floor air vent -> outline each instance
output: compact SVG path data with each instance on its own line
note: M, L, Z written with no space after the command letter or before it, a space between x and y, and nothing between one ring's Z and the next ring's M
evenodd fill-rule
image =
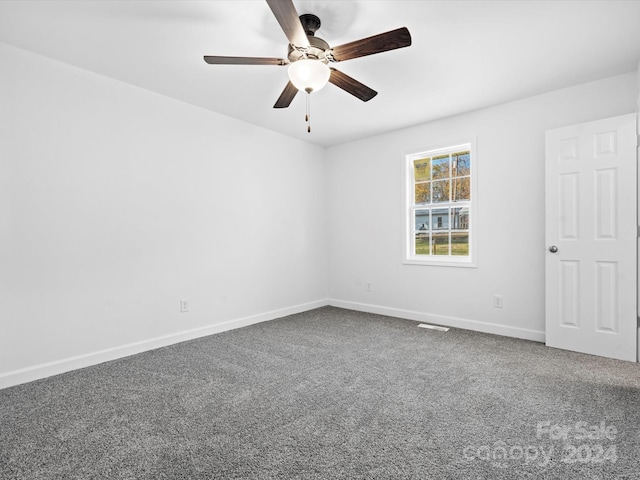
M440 331L444 331L445 332L449 330L449 329L450 328L436 325L427 324L421 323L423 324L419 324L418 327L423 328Z

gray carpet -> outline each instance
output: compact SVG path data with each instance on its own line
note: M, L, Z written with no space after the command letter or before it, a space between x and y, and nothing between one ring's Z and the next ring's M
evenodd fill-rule
M417 328L416 322L328 307L180 344L0 391L0 478L5 479L360 479L479 479L560 478L593 479L640 478L640 372L639 365L552 349L532 342L453 329L446 333Z

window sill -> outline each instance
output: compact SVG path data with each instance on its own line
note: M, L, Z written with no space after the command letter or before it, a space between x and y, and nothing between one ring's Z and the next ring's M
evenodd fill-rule
M443 255L442 259L435 260L434 258L427 259L412 257L403 259L403 264L410 265L432 266L443 267L477 268L476 264L467 258L459 258L449 256L445 257Z

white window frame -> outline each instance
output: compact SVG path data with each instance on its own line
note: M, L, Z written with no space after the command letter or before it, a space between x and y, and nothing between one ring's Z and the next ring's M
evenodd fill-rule
M458 267L477 267L478 237L477 205L478 201L477 176L478 157L475 137L465 141L451 142L427 148L417 149L405 152L403 165L404 171L404 243L403 263L413 265L447 266ZM421 205L415 204L413 160L435 156L439 154L451 153L455 150L464 150L470 150L471 159L470 166L470 183L471 197L468 203L469 211L469 256L437 255L415 255L415 225L414 212L421 209ZM438 208L438 204L429 204L427 208ZM451 203L444 203L443 207L455 206Z

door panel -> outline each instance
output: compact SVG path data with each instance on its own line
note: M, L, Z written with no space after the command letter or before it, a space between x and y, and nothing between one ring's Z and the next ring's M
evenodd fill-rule
M580 263L575 261L560 261L560 300L560 316L559 321L561 325L571 327L579 327L580 311Z
M636 278L637 222L637 200L636 115L632 114L553 130L546 132L546 265L546 342L549 346L636 362L637 340Z

